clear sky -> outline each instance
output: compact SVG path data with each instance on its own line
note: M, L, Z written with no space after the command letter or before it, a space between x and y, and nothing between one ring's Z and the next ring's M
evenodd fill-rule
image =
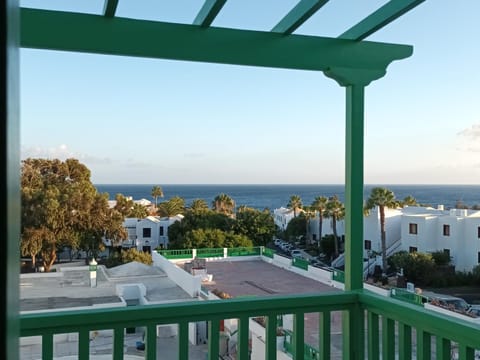
M344 89L321 73L197 63L56 52L21 49L21 131L22 157L77 158L91 168L93 183L193 184L198 183L332 184L344 182ZM480 175L480 0L428 0L366 40L414 45L414 55L408 59L392 63L385 77L371 84L366 92L365 182L377 184L479 184ZM212 26L270 30L297 2L293 0L228 0ZM332 0L295 33L336 37L387 1L377 0ZM120 0L117 15L163 21L191 23L202 4L202 0ZM82 12L100 13L103 6L102 0L44 0L41 7ZM36 7L39 1L23 0L21 6Z

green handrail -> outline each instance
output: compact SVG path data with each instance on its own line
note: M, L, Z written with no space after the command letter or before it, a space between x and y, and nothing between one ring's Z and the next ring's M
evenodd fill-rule
M275 250L268 248L264 247L263 250L262 255L270 258L274 258Z
M398 288L392 288L390 294L391 297L400 300L408 302L414 304L424 306L422 305L426 302L426 298L424 296L414 293L408 291L404 289Z
M196 250L196 256L199 258L204 258L223 257L224 255L224 249L222 248L201 248Z
M345 273L343 271L335 269L334 271L333 269L333 280L339 282L344 283L345 281Z
M294 257L293 259L292 257L292 265L299 268L304 270L308 270L308 265L309 265L308 261L307 261L303 259Z
M247 338L248 334L248 319L252 317L265 316L267 320L266 339L266 355L275 348L276 336L271 332L277 325L277 316L283 314L294 314L294 323L301 323L307 313L322 312L323 316L322 328L329 330L321 332L318 352L314 345L295 340L287 348L294 354L303 353L303 358L317 360L331 357L330 346L321 347L320 344L330 344L330 312L343 310L351 320L363 323L367 315L367 331L356 334L356 338L345 338L359 353L364 354L363 344L368 344L368 358L394 358L396 349L400 352L399 358L411 358L413 354L417 354L417 359L431 359L431 338L436 337L436 359L450 359L454 346L458 346L460 359L473 359L475 350L480 348L480 327L476 324L425 309L416 305L364 291L350 292L344 292L309 295L276 296L180 303L131 307L45 313L25 314L20 316L20 327L21 337L42 335L42 359L53 359L54 334L75 333L79 334L78 351L80 359L89 359L89 331L109 329L114 329L113 350L114 359L123 359L123 336L125 328L138 327L146 327L146 359L156 359L155 337L156 324L178 324L178 336L179 340L178 359L188 359L188 326L190 322L207 321L211 324L209 336L209 359L213 360L218 353L220 333L218 323L223 319L239 318L239 330L241 340L237 355L239 359L247 359L249 350ZM412 341L413 330L417 334L416 341ZM379 339L383 342L380 348ZM315 353L314 357L307 357Z
M261 247L239 247L237 248L228 248L227 251L227 256L250 256L261 255Z
M157 250L158 253L168 259L187 259L192 258L193 254L193 253L192 249L176 249L174 250Z

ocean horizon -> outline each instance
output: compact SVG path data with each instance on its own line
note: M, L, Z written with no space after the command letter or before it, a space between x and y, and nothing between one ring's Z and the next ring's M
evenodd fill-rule
M125 196L130 196L135 200L143 199L153 200L151 194L152 187L157 185L163 187L164 197L157 200L160 202L165 201L175 196L179 196L185 199L187 206L195 199L204 199L210 206L215 196L221 193L229 195L235 202L237 207L243 205L261 210L267 208L271 210L281 207L286 207L291 195L299 195L302 199L304 205L310 205L317 196L330 196L337 195L341 201L344 201L344 184L93 184L100 193L108 193L111 200L115 199L116 194L121 194ZM480 185L441 185L435 184L429 185L423 184L419 185L389 184L365 184L364 189L364 199L367 199L372 188L378 186L386 187L393 191L397 199L401 200L410 195L414 197L419 203L435 207L442 204L446 209L455 207L456 202L460 201L469 207L480 204Z

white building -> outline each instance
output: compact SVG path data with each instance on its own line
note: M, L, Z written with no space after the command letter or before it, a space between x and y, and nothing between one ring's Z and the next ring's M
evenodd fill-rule
M280 207L282 208L274 209L274 222L282 231L286 230L288 224L294 217L294 213L293 209L286 208L284 207ZM303 210L298 210L301 211ZM298 216L298 211L297 214Z
M454 265L457 271L470 271L476 266L480 264L480 211L476 210L455 209L445 210L441 207L438 209L419 207L410 207L404 209L401 228L402 238L402 249L411 252L419 251L425 253L443 251L449 254Z
M183 220L183 215L180 214L172 217L167 217L149 216L143 219L135 218L126 218L123 223L123 226L128 230L128 239L122 243L122 247L128 248L135 247L139 250L149 252L158 247L168 248L169 239L168 238L168 227L175 222ZM112 244L107 239L105 242L107 246Z

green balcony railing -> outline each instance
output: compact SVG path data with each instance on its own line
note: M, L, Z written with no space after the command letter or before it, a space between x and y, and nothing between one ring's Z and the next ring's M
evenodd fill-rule
M342 328L343 339L342 354L334 354L345 359L409 359L428 360L433 359L448 360L452 359L471 360L475 359L475 350L480 349L480 327L476 324L437 313L415 305L371 293L367 291L328 294L249 298L116 308L48 313L26 314L20 316L21 337L42 336L41 358L45 360L54 359L54 334L78 333L78 360L90 359L89 335L91 331L113 329L112 350L114 360L124 359L124 335L127 328L142 327L146 328L145 343L145 359L156 359L161 349L157 349L156 326L163 324L176 324L178 328L178 343L177 360L189 359L189 322L208 321L208 360L219 360L220 323L222 319L238 319L236 359L249 360L249 318L263 316L267 319L265 327L265 353L258 356L268 359L276 359L277 317L282 314L293 314L293 331L288 350L296 360L310 359L306 353L315 355L314 360L333 358L331 343L332 337L330 316L333 311L342 311L347 326ZM306 313L319 313L319 323L320 335L317 344L304 344Z
M264 246L262 253L262 255L270 258L274 258L275 252L275 250L265 247Z
M224 257L224 249L222 248L200 248L196 250L196 256L199 258L207 258Z
M193 253L192 249L179 249L177 250L157 250L158 253L168 259L188 259L192 258L193 254Z
M308 261L307 261L303 259L294 257L292 259L292 265L296 267L304 270L308 270L308 265L309 265Z
M261 255L261 247L239 247L235 248L228 248L227 251L227 255L230 256L250 256Z
M404 289L398 288L392 288L390 292L390 296L393 298L411 303L419 305L423 305L427 300L425 297L415 293L410 292Z
M333 280L338 282L343 283L345 282L345 275L343 271L335 269L334 271L333 269Z

